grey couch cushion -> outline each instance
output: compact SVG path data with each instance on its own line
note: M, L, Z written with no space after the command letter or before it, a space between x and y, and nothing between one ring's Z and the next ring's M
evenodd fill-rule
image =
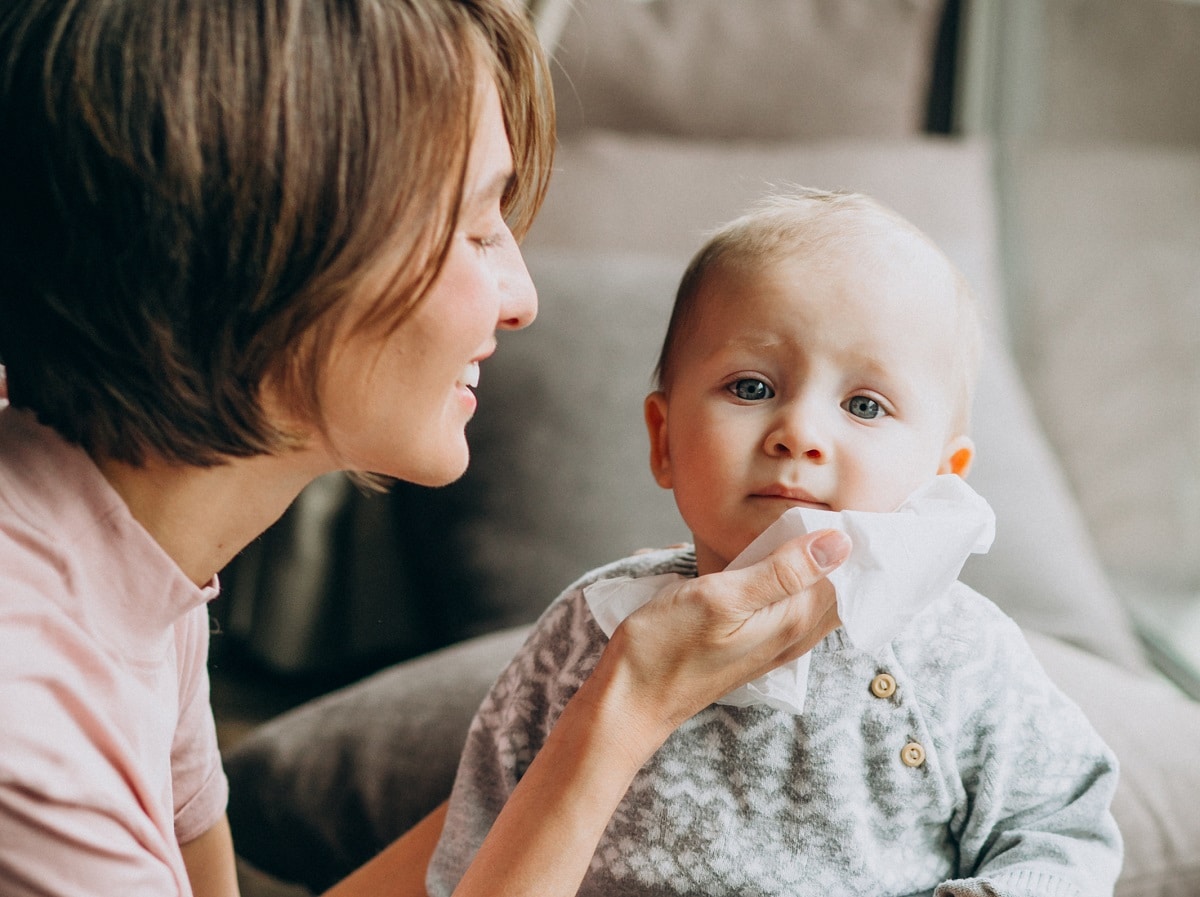
M849 136L894 137L922 130L930 86L934 45L944 6L943 0L836 0L546 0L541 5L562 31L555 50L555 88L559 101L561 133L568 134L585 127L691 136L814 140Z
M231 785L228 811L239 855L259 869L288 882L298 882L318 893L347 875L448 797L469 722L491 683L524 638L524 626L472 640L384 670L353 685L316 699L259 727L224 758Z

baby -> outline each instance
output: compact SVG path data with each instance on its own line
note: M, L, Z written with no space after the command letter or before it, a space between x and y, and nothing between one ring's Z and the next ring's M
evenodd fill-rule
M657 369L657 389L644 400L653 476L673 494L695 545L618 561L582 577L551 605L477 711L427 882L433 897L451 892L499 810L620 620L671 579L720 571L806 528L835 526L849 530L856 547L834 581L843 625L807 656L711 706L680 727L637 775L607 828L579 893L587 895L978 895L1111 895L1121 862L1121 841L1109 809L1117 778L1115 758L1077 708L1046 678L1014 622L956 578L967 556L991 543L991 510L963 481L975 452L968 428L981 339L977 312L966 282L928 238L899 216L862 195L801 190L775 199L718 231L692 261L681 282Z

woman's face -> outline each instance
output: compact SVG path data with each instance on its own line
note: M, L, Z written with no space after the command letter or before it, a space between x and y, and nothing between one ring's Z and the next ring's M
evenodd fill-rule
M442 485L459 478L467 467L469 455L464 429L477 407L473 389L479 382L481 364L496 348L495 331L520 329L531 323L537 312L536 293L516 242L501 213L501 199L513 174L513 161L495 84L488 78L481 91L475 133L470 149L460 216L445 263L431 289L400 326L384 338L368 330L347 335L333 351L321 393L327 426L327 448L337 467L380 474L426 485Z

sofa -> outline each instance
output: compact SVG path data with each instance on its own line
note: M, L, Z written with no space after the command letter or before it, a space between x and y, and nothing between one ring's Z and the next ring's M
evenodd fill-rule
M967 4L922 0L550 0L537 7L543 37L554 49L561 140L547 202L524 247L540 300L539 320L526 331L502 335L498 353L483 366L478 415L468 428L472 465L461 481L438 491L401 486L372 506L388 537L373 534L371 567L388 572L381 589L410 614L411 631L434 619L448 642L302 705L262 725L226 753L235 844L249 866L316 893L348 873L446 799L471 713L541 610L582 571L637 550L688 539L669 496L651 480L640 411L678 277L706 232L775 188L795 183L867 191L906 215L938 242L971 282L985 312L987 345L974 418L978 457L969 480L997 511L997 538L990 553L970 559L962 577L1020 622L1047 673L1080 704L1121 760L1121 780L1113 808L1127 846L1119 897L1195 897L1200 891L1200 765L1191 760L1200 736L1200 706L1155 666L1138 602L1200 596L1200 433L1192 407L1200 370L1200 142L1098 138L1085 128L1028 139L956 129L946 111L946 72L960 71ZM1108 4L1063 1L1047 15L1095 56L1116 36L1097 35L1093 11ZM299 501L294 516L325 513L331 492ZM1176 4L1161 3L1159 21L1178 31Z

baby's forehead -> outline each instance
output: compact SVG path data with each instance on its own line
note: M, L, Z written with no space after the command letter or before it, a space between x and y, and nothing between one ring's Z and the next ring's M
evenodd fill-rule
M948 311L963 298L961 277L939 248L915 227L880 215L861 215L852 220L833 221L823 220L807 228L773 234L770 239L744 241L723 254L709 270L707 279L716 284L735 279L744 286L756 282L779 284L791 280L800 291L808 278L845 283L848 293L858 289L868 296L901 292L915 301ZM848 212L823 218L851 218Z
M758 252L733 253L711 271L709 282L700 290L698 314L704 318L704 303L744 303L748 295L767 300L788 314L795 313L807 321L807 308L820 308L814 321L829 320L829 315L852 320L864 337L878 336L921 344L949 356L973 354L974 303L958 271L931 241L915 228L877 216L867 216L863 227L844 223L830 232L836 239L777 241Z

